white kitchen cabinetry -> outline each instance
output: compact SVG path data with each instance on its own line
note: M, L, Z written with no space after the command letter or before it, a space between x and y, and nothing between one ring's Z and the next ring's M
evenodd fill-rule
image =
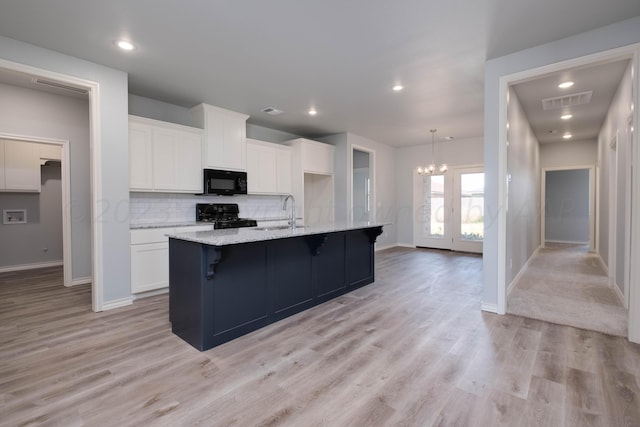
M248 190L248 194L287 194L291 193L291 149L287 146L251 139L247 139L247 168Z
M62 148L60 145L52 144L46 144L40 143L42 144L38 144L40 162L41 164L46 161L53 160L57 161L61 161Z
M334 221L334 156L335 148L331 145L300 138L285 142L292 148L292 193L296 200L297 216L303 218L303 224L310 225Z
M169 249L167 234L184 232L212 230L212 225L206 226L176 227L141 229L131 230L131 293L140 293L165 288L169 286L169 261L168 257Z
M202 191L202 131L198 129L134 116L129 116L130 191L141 191L198 193Z
M317 174L332 175L334 171L334 159L335 147L331 145L306 139L301 138L292 140L286 142L287 145L291 146L297 161L304 172Z
M0 140L0 183L0 190L10 192L40 192L41 186L41 181L39 155L39 144L24 141L10 140Z
M203 168L246 171L247 166L246 151L246 121L250 116L206 104L199 104L191 109L198 125L204 129Z

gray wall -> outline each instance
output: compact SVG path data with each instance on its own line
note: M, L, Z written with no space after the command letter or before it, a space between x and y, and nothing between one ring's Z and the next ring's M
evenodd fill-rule
M525 114L514 91L510 89L510 95L507 114L509 125L507 136L508 143L507 160L507 172L511 178L507 188L507 197L508 203L506 223L507 236L506 247L506 283L510 284L516 276L522 269L540 244L541 215L540 202L539 144L532 130Z
M624 272L626 260L623 255L625 248L625 238L631 232L625 228L625 209L630 200L626 200L626 171L630 148L629 135L627 135L627 121L631 114L632 90L631 66L629 66L622 79L601 130L598 139L598 163L600 170L599 178L600 204L598 211L600 215L599 222L600 237L598 243L598 251L609 268L609 274L622 291L624 284ZM610 245L615 245L616 257L615 263L610 258L613 249ZM611 147L611 143L617 136L617 142L615 148ZM612 206L616 205L615 218Z
M589 243L589 207L590 203L589 184L589 169L578 169L576 170L567 170L547 171L545 175L545 242L584 243Z
M597 161L597 154L598 146L596 140L585 140L581 141L575 141L563 143L543 144L540 147L540 168L562 168L578 166L595 166Z
M63 258L62 233L62 213L61 170L60 163L52 163L41 167L41 193L0 193L0 212L5 209L27 209L27 224L22 224L5 225L0 223L0 241L4 242L0 247L0 267L16 266L20 265L53 262L62 262Z
M487 61L485 65L484 108L484 133L485 193L485 211L489 209L493 212L504 211L505 207L499 198L500 162L499 152L501 99L500 94L500 82L503 77L516 73L619 47L631 45L640 42L640 16L631 19L508 55ZM498 254L499 238L504 241L512 239L512 236L501 236L498 221L486 225L485 232L483 264L484 280L483 307L490 309L497 306L498 302L499 265Z
M96 115L92 123L99 134L100 144L95 149L99 162L96 186L98 201L92 216L99 231L94 244L100 253L95 255L101 259L101 270L92 272L101 282L103 290L101 297L105 304L114 303L130 299L130 235L128 219L129 182L128 157L127 77L124 72L4 37L0 37L0 59L94 82L99 85L99 99L95 106Z
M41 137L68 140L69 144L71 177L70 182L71 192L70 193L73 279L84 279L91 276L91 225L89 147L89 106L87 100L58 95L10 85L0 84L0 131L17 135ZM26 253L13 260L28 259ZM12 265L8 260L1 263L5 266Z
M397 221L398 244L413 246L413 227L414 217L418 214L413 205L413 194L414 176L417 167L427 164L431 158L430 146L425 143L425 145L398 148L396 161L397 181L396 187L397 201ZM438 162L446 162L449 167L462 166L483 165L483 138L470 138L457 140L436 142L435 153ZM429 139L425 135L425 142Z

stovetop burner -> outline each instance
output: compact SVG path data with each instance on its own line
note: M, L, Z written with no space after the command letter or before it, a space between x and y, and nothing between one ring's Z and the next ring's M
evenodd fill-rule
M238 217L239 212L239 208L237 204L218 204L213 203L209 204L196 204L196 221L202 222L213 223L215 229L222 229L257 226L257 221Z

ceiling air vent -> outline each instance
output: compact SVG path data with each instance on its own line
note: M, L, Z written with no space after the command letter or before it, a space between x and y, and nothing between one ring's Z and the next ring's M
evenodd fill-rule
M570 107L587 104L591 101L593 91L584 92L573 94L558 97L543 99L542 102L543 110L550 110L563 108Z
M48 86L73 92L83 94L87 94L89 90L82 88L76 87L68 85L58 82L50 80L47 80L39 78L34 78L34 83Z
M262 111L268 114L276 116L284 113L284 111L277 109L273 107L267 107L262 110Z

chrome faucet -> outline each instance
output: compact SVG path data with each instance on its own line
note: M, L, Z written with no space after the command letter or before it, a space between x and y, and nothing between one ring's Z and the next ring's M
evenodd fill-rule
M295 201L294 196L290 194L285 197L283 204L283 210L286 210L287 206L287 202L290 198L291 200L291 215L289 221L289 225L294 231L296 228L296 220L295 205Z

